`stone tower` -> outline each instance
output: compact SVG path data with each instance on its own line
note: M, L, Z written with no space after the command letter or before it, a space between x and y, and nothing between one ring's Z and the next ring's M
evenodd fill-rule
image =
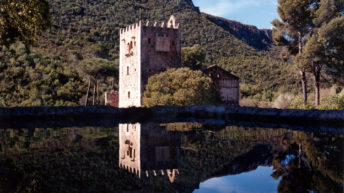
M168 68L176 68L181 66L181 47L180 43L181 37L181 30L177 19L172 15L167 23L158 24L156 21L154 24L148 21L145 25L141 21L120 30L120 53L119 76L119 107L124 108L132 106L141 107L141 99L149 77L164 71Z
M167 176L171 184L179 173L178 166L179 168L179 161L181 140L181 136L180 132L168 131L163 127L158 124L146 124L142 125L138 123L134 124L120 124L119 131L119 167L137 175L139 178L143 177L147 178L157 176Z

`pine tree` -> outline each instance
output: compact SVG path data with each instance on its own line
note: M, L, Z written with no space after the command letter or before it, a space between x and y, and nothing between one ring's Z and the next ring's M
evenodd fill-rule
M315 105L318 106L320 105L320 76L322 68L325 65L331 68L335 69L342 74L344 73L344 16L338 16L327 22L326 20L322 20L322 24L320 28L314 29L315 33L310 38L306 45L300 61L303 65L308 66L308 70L312 73L314 79L315 99ZM327 16L327 21L329 18Z
M317 0L278 0L279 5L277 10L282 21L275 19L272 23L274 27L273 30L273 38L276 44L282 46L287 46L288 55L293 55L299 57L301 56L303 47L306 41L312 27L312 22L314 9L315 8L311 6L316 4ZM307 101L307 92L306 69L304 65L298 65L300 71L303 94L305 104Z

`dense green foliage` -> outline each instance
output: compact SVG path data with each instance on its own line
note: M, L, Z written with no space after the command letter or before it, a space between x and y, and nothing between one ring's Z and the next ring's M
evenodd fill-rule
M205 52L200 45L197 44L191 47L186 47L182 48L181 53L182 51L182 58L181 60L182 66L187 67L194 70L198 70L201 69L203 64L205 60Z
M278 91L283 92L292 91L297 92L297 83L294 78L296 69L294 69L292 64L283 62L281 61L277 61L271 57L262 55L263 56L233 56L224 58L219 62L219 66L227 70L229 70L240 77L240 89L241 97L250 97L259 100L271 101L276 97ZM267 77L266 73L270 73Z
M50 21L49 6L46 0L1 0L0 5L0 45L4 45L8 46L17 40L21 40L27 45L34 43L37 39L37 36L50 26Z
M211 79L205 75L200 71L193 71L188 68L180 68L178 69L169 69L166 71L156 75L151 76L148 80L142 101L144 106L148 106L149 107L157 105L191 105L214 104L217 98L215 88Z
M85 91L85 87L77 74L72 69L69 65L65 65L61 64L58 57L55 57L43 52L35 51L30 51L22 44L11 45L10 49L2 46L1 51L2 55L0 55L0 106L30 106L53 105L78 105L79 100Z
M87 80L88 80L88 87L84 104L87 105L88 99L88 94L91 84L92 81L93 85L93 100L92 104L95 105L95 104L99 104L99 84L101 83L105 83L105 88L103 85L102 89L103 88L102 92L107 92L105 91L111 89L109 82L106 80L111 79L112 87L114 82L114 77L116 77L118 73L118 61L116 64L111 62L108 60L100 58L93 58L91 59L86 59L81 61L77 66L77 70L80 76Z

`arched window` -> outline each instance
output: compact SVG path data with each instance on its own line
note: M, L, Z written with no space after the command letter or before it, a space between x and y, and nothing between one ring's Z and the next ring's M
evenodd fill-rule
M129 75L129 66L127 66L127 75Z
M128 99L130 99L130 90L128 93Z

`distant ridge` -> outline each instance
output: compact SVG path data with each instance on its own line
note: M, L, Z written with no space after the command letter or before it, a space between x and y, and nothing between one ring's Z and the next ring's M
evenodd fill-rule
M202 15L215 24L222 27L224 29L229 32L237 38L243 41L249 45L257 49L262 50L266 50L273 44L272 37L272 30L268 29L258 29L256 26L243 24L239 22L231 20L226 19L221 17L214 16L206 13L202 13Z

